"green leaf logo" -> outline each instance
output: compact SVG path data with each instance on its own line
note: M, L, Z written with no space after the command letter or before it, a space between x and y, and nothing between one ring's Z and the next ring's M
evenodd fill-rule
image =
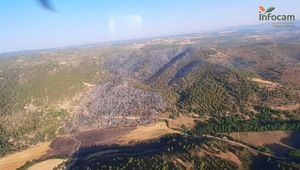
M276 8L274 7L271 7L267 8L267 9L265 13L273 12L272 11Z

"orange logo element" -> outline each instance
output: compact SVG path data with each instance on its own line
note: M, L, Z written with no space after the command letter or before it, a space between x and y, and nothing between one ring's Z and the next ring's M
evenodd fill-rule
M276 8L274 7L270 7L266 9L262 6L259 6L259 13L262 14L266 14L271 12Z
M264 7L263 6L259 6L259 13L265 13L266 11Z

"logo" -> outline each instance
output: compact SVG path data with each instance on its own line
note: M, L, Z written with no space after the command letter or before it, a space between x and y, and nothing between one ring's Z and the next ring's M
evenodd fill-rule
M266 7L260 6L259 7L259 20L262 21L295 21L295 15L288 14L284 14L276 15L272 13L275 9L275 7L270 7L266 9L264 8Z
M289 14L274 14L275 7L270 7L266 8L263 6L259 6L259 20L264 22L265 21L272 21L272 25L275 27L294 27L294 22L296 18L295 19L295 15Z
M263 6L259 6L259 13L262 14L266 14L271 12L276 8L274 7L270 7L266 10Z

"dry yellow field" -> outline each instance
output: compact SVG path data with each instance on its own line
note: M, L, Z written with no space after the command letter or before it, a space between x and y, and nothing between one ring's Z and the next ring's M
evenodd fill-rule
M121 143L137 142L157 138L163 135L177 133L181 133L179 132L168 128L165 122L157 122L159 123L148 125L143 126L139 126L134 130L129 133L129 134L122 136L119 140L120 144Z
M57 167L57 166L65 161L65 159L51 159L41 162L38 163L33 165L34 166L29 167L28 170L53 170L53 168Z
M1 158L0 159L0 170L14 170L22 166L28 161L40 158L41 157L46 154L47 151L50 150L49 145L51 143L44 143L39 145L38 145L19 152L7 155Z
M278 143L282 143L281 141L284 139L288 140L291 137L292 133L293 132L287 131L266 131L264 132L237 132L229 133L229 136L233 138L238 141L242 141L244 143L248 144L252 146L258 147L271 144Z
M266 147L273 151L276 155L279 155L285 157L289 156L290 151L294 150L299 148L300 134L290 131L266 131L262 132L241 132L229 133L228 135L231 137L235 140L243 143L249 146L258 147Z

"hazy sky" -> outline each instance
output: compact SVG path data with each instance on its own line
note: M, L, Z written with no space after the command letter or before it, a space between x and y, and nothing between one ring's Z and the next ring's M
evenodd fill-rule
M266 7L271 6L275 6L278 13L286 13L296 15L296 20L300 15L300 0L267 0L263 1L251 0L144 0L51 0L56 12L50 11L45 9L40 6L37 0L0 0L0 52L30 49L58 47L117 40L132 39L147 37L170 35L203 31L235 26L258 24L258 6L263 5Z

